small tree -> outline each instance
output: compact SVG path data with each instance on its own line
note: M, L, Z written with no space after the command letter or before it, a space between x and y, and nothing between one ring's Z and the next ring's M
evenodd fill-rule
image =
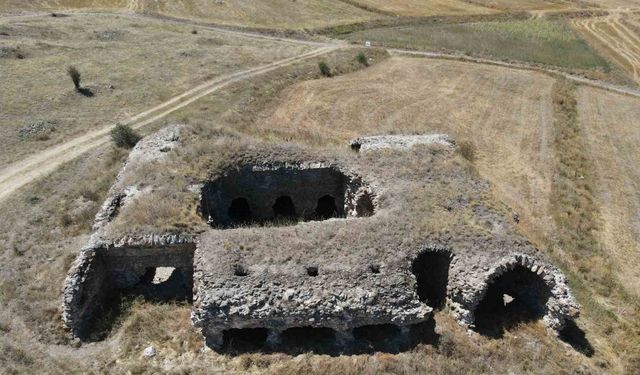
M365 66L368 66L369 64L367 59L364 53L363 52L359 52L361 53L358 53L357 58L356 58L359 63Z
M138 142L142 137L129 126L127 125L117 124L111 131L111 136L112 140L117 147L126 148L133 148Z
M330 68L326 62L323 61L318 64L321 74L325 77L331 77L331 72Z
M76 91L80 91L81 87L80 85L81 81L81 74L75 66L70 66L67 68L67 72L69 76L72 80L75 87Z

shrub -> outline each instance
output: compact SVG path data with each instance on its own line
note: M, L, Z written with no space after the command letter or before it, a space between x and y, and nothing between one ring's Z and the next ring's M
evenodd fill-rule
M475 145L474 147L473 143L466 141L464 141L459 143L458 150L462 157L471 162L475 161L476 152Z
M364 53L363 52L359 52L356 58L356 59L359 63L365 66L368 66L369 64L367 59Z
M325 77L331 77L331 72L330 68L326 62L323 61L318 64L321 74Z
M80 92L81 85L80 87L81 78L81 74L76 67L72 66L67 67L67 72L69 76L72 80L76 90Z
M133 148L141 138L141 136L133 130L130 126L118 124L111 130L111 136L112 140L117 147L126 148Z

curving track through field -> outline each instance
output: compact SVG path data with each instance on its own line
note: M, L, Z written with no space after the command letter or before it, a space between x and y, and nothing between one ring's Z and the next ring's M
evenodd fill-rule
M603 49L610 51L610 56L632 76L635 81L640 83L640 36L638 30L640 30L639 21L628 14L622 13L615 13L605 17L578 19L573 21L574 25L588 36L592 40L596 41Z
M63 164L76 158L86 152L107 142L112 125L108 125L87 133L72 140L43 151L11 165L0 171L0 202L25 185L49 174ZM159 105L130 118L124 123L135 129L140 128L159 120L172 113L204 97L220 90L233 83L248 79L286 66L330 52L338 48L334 46L325 46L307 53L220 77L210 80Z
M127 17L149 17L163 19L168 22L190 24L223 33L252 38L273 40L318 47L317 49L304 54L210 80L169 100L162 104L132 117L125 123L136 129L150 124L204 97L220 90L235 82L243 80L342 48L350 48L342 41L318 42L229 29L183 20L170 19L134 13L126 13ZM107 142L112 124L31 156L23 160L10 165L0 171L0 202L27 184L43 177L52 172L63 164L76 158L86 152ZM574 21L576 25L587 30L603 43L610 45L619 53L619 57L631 67L634 76L640 83L640 36L631 29L640 26L636 20L631 20L632 27L625 24L615 14L605 19L587 19ZM393 54L421 56L425 58L459 60L488 65L495 65L513 69L532 70L562 75L578 83L640 98L640 92L632 88L616 86L606 82L593 80L552 69L544 68L523 63L513 63L496 60L471 58L471 57L445 53L412 51L399 49L388 49ZM609 24L612 30L617 30L615 36L603 31L601 27L602 22ZM18 17L41 17L49 14L32 13ZM139 2L134 0L129 3L133 10L139 8ZM75 11L79 14L94 14L96 13ZM16 18L12 16L4 18Z

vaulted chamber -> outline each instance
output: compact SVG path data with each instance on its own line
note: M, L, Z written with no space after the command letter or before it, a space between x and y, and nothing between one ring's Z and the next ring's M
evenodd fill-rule
M211 226L218 228L230 228L242 226L274 223L282 225L291 224L301 221L324 220L335 218L372 216L375 209L373 199L374 195L362 182L358 176L346 174L337 168L319 164L314 166L286 165L265 167L247 166L229 171L220 178L206 183L202 189L201 204L201 213Z

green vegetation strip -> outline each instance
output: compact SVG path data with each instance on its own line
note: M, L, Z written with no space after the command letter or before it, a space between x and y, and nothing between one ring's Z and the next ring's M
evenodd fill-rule
M345 36L349 40L355 42L371 41L384 46L422 50L434 50L466 53L477 56L542 64L574 69L583 69L609 71L610 67L606 60L601 57L562 20L530 19L528 20L511 20L503 22L480 22L449 24L429 24L372 29L354 32Z

